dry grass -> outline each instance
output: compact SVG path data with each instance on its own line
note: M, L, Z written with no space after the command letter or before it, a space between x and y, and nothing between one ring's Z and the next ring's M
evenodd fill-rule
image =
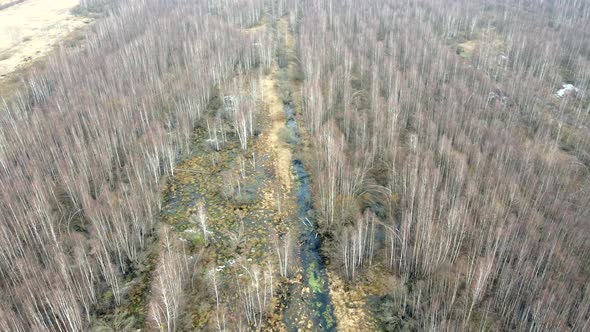
M367 295L362 286L347 290L345 285L345 281L340 278L337 273L329 273L330 294L338 324L339 331L374 331L377 329L376 324L367 308Z
M5 77L10 73L31 63L36 59L44 56L50 52L56 44L72 31L89 23L90 19L72 15L71 9L79 4L79 0L27 0L21 3L14 5L0 11L0 79Z
M276 62L273 62L270 72L261 79L261 89L262 101L271 121L271 127L266 141L274 156L275 164L275 170L279 177L282 186L288 191L292 188L291 164L292 156L289 146L281 138L281 131L285 127L286 118L284 110L284 106L278 90L279 72ZM257 33L266 31L268 27L267 17L263 17L258 25L243 30L252 33ZM265 133L260 136L266 136Z
M278 73L276 64L274 64L270 73L262 79L262 91L263 101L269 114L271 121L271 127L268 139L268 145L272 150L275 157L275 165L276 171L279 176L282 185L286 190L290 190L292 186L291 169L291 151L289 147L281 138L281 130L285 127L286 117L283 108L283 104L278 92L277 82L277 77Z
M461 56L466 58L470 58L472 56L473 52L478 44L479 43L475 40L468 40L464 42L459 44L458 44L457 48L460 53Z
M369 308L368 298L371 296L380 296L391 293L398 287L402 287L403 283L396 277L387 273L381 264L375 264L367 270L351 285L344 280L336 273L333 270L328 272L330 295L333 304L339 331L374 331L378 330L378 324Z
M494 51L492 55L495 57L502 52L505 48L504 42L503 42L501 37L495 30L490 28L491 29L484 29L475 34L474 38L465 41L461 43L457 44L457 51L460 56L467 59L470 59L478 48L488 48Z

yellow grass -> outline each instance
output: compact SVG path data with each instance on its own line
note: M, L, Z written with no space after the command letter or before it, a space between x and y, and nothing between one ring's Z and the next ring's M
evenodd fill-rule
M268 137L268 144L271 148L275 157L275 167L276 171L279 176L282 185L288 192L292 185L292 181L290 168L291 164L291 151L288 145L280 139L280 135L281 129L285 127L286 117L283 108L283 104L277 89L277 67L274 63L271 72L271 73L262 79L262 92L263 100L270 116L271 122L271 128Z
M494 50L493 56L495 56L504 50L505 46L503 41L498 33L492 28L488 29L484 29L475 34L475 36L473 39L467 40L457 45L458 50L460 55L465 58L471 58L476 48L490 48Z
M79 0L28 0L0 11L0 79L38 58L46 55L52 50L54 45L72 31L88 23L90 19L77 16L70 13L71 9L79 4Z
M469 40L462 43L458 44L458 49L461 51L460 55L464 57L468 58L472 55L474 50L478 44L479 43L475 40Z
M283 103L278 91L278 70L276 62L273 62L270 72L261 79L262 100L270 118L271 124L269 133L264 133L260 136L266 136L267 147L270 147L274 158L275 170L279 177L282 187L288 191L292 188L291 167L291 151L288 145L280 139L280 131L285 127L286 119ZM267 28L267 20L265 16L258 25L243 30L250 33L264 32Z
M366 301L367 295L362 287L353 288L347 291L344 282L337 274L329 272L328 276L330 284L330 294L332 302L334 306L334 311L338 324L338 330L354 332L359 331L373 331L377 330L375 322L372 318L370 313L367 308Z

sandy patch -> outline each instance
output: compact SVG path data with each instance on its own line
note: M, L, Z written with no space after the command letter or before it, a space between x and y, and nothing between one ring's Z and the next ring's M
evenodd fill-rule
M70 10L78 4L80 0L27 0L23 2L9 7L0 11L0 78L35 59L43 56L50 52L55 44L72 31L89 23L90 19L72 15Z
M287 193L292 188L291 162L292 159L290 147L280 138L281 129L286 128L286 117L282 100L279 95L278 88L278 70L276 62L273 61L270 73L264 76L261 81L262 99L271 122L266 145L270 147L273 154L275 171L278 176L282 186ZM250 33L257 33L266 31L267 27L266 17L261 20L259 25L245 29L243 30Z
M270 74L265 76L262 80L262 96L271 120L271 124L270 133L268 137L268 145L272 150L275 158L275 167L276 171L279 176L282 185L288 192L292 186L291 169L291 152L289 146L280 139L281 128L285 128L286 116L283 108L283 104L278 92L277 79L278 71L274 63Z
M267 30L267 21L266 17L263 17L258 24L255 25L247 28L242 29L242 31L249 33L256 33L263 32Z
M281 38L284 38L285 41L288 54L292 54L294 51L294 45L295 47L293 35L290 33L289 28L289 23L287 18L283 16L278 22L278 28L281 34L282 34Z

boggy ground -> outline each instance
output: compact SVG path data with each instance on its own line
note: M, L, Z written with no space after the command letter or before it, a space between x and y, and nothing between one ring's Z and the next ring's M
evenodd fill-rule
M257 104L259 111L257 115L257 135L251 140L247 151L242 151L230 127L226 126L227 141L217 152L208 141L207 128L200 127L195 130L193 155L178 165L165 193L162 214L163 220L182 234L182 238L194 247L208 246L208 251L203 258L203 265L214 271L225 286L221 293L225 302L238 306L237 292L232 285L247 274L247 270L264 269L274 272L277 267L273 239L287 231L294 200L290 192L291 178L289 171L282 162L290 159L290 151L277 136L284 121L276 111L277 101L272 93L272 80L266 76L261 83L262 92ZM205 202L208 219L208 233L206 241L199 225L194 222L199 202ZM201 313L201 317L195 317L193 328L212 326L212 313ZM280 318L276 317L266 324L280 324ZM252 78L251 83L258 84L257 80Z
M200 126L194 131L193 155L176 166L174 176L169 179L169 184L164 193L163 220L181 234L182 238L195 248L206 246L208 251L203 258L203 263L216 273L224 285L222 297L226 303L238 306L239 299L233 285L246 275L246 270L259 269L271 270L276 278L273 282L275 290L266 327L275 330L285 330L283 315L285 304L291 300L290 289L302 282L303 274L294 258L295 237L287 234L297 234L296 202L292 164L292 148L285 139L286 119L283 101L278 91L278 77L279 69L276 62L263 73L252 74L241 80L247 84L242 87L243 97L248 98L248 91L257 91L256 134L250 141L247 151L242 151L230 123L224 123L224 129L227 140L218 151L213 148L205 124ZM194 222L200 202L205 202L208 219L208 239L206 240L198 224ZM214 326L214 313L200 312L193 320L193 327L203 328ZM223 97L231 94L220 87L218 96L214 97L209 109L210 115L216 114L223 106ZM283 261L287 256L289 272L280 278L278 257L276 253L280 248ZM306 325L313 326L310 319L300 318L302 331ZM267 27L263 26L252 31L259 31Z
M218 151L214 149L205 123L198 125L194 132L192 155L176 166L163 195L162 219L196 252L201 248L206 248L201 260L203 280L207 280L206 274L215 273L221 285L220 297L227 306L224 315L236 315L240 310L240 297L235 285L248 283L248 271L269 271L273 276L271 281L273 292L262 329L307 331L326 330L355 331L376 329L376 324L368 308L369 298L386 293L386 283L369 270L352 289L338 274L337 267L324 265L319 248L306 249L310 236L316 238L314 215L309 178L305 170L301 179L302 165L311 162L307 157L312 146L304 128L296 125L297 115L301 114L300 75L295 54L295 42L286 17L270 24L266 17L263 24L246 31L258 32L276 28L277 43L286 62L280 65L277 58L268 69L242 77L242 97L251 97L251 91L257 91L256 134L249 142L248 150L243 151L230 123L225 121L224 130L227 140ZM191 307L192 328L215 329L219 310L210 302L209 306ZM223 107L223 97L233 94L224 87L219 87L218 95L212 98L208 112L211 120ZM207 239L197 220L199 204L204 204L207 215ZM278 272L282 267L277 253L280 249L282 262L288 256L289 263L284 274ZM294 165L301 166L301 170L294 169Z
M379 265L362 274L353 284L341 277L337 266L328 263L326 277L330 304L333 309L333 315L337 325L334 329L341 331L372 331L377 330L377 323L370 309L371 298L377 298L387 293L392 283L390 280L385 280L381 277ZM296 43L294 34L291 32L287 18L283 18L277 22L277 27L284 38L282 45L285 56L288 61L285 68L290 94L294 114L302 114L301 80L302 76L296 55ZM310 157L314 148L310 136L302 124L298 128L300 140L300 145L297 153L310 170L313 162ZM309 291L309 289L304 289L303 294Z
M299 171L294 170L294 156L306 143L293 138L294 115L285 113L286 103L301 104L293 99L298 97L296 86L289 92L289 72L296 69L292 61L281 67L276 59L268 70L242 77L241 98L252 98L251 91L256 91L256 134L250 141L247 151L242 151L229 120L224 122L225 141L217 151L208 134L207 124L201 124L194 131L192 155L176 166L163 195L162 220L171 226L196 253L201 248L207 248L201 259L202 279L206 280L206 274L214 273L220 285L221 301L228 306L224 309L217 309L212 302L207 308L191 308L192 328L215 329L220 310L228 321L237 319L241 300L238 288L247 283L251 271L268 271L271 275L272 298L267 310L268 314L263 324L264 329L309 331L334 329L336 325L330 300L326 270L317 261L302 258L307 239L313 231L306 228L300 213L307 210L299 199L304 189L311 196L309 184L303 189ZM286 19L282 19L272 26L278 30L278 36L288 36L285 44L288 59L292 59L294 43ZM208 112L210 120L223 109L223 97L232 95L225 87L219 87L218 95L212 98ZM207 235L196 221L200 204L204 204L207 215ZM271 28L265 17L264 24L248 31L257 32ZM314 257L320 257L318 247Z

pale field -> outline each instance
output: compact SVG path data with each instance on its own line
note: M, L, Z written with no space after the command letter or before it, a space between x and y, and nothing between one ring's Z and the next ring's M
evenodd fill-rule
M15 0L0 0L0 6L11 3L11 2L15 2Z
M11 6L0 11L0 79L38 58L46 55L53 49L54 45L71 32L89 23L90 19L72 15L70 10L78 4L80 0L25 0L24 2ZM0 0L0 4L11 1Z

